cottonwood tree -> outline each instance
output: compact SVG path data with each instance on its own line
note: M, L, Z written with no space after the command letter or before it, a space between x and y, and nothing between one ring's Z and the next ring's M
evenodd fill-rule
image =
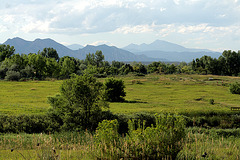
M9 45L2 44L1 46L0 44L0 62L4 61L7 57L8 58L14 54L15 50L13 46L9 46Z
M97 115L101 114L102 108L108 108L108 106L103 100L102 102L103 84L97 81L94 77L87 75L79 76L75 75L69 79L64 81L60 88L60 93L54 97L49 97L48 100L51 106L49 112L62 120L63 124L63 128L69 130L77 130L88 129L92 130L94 128L93 126L96 120Z
M103 66L104 54L103 56L102 51L96 51L95 55L93 52L92 54L90 53L86 55L86 59L85 60L88 65L97 66L97 67L101 67Z
M58 61L59 60L59 56L56 50L52 48L44 48L42 52L40 54L45 57L49 58L53 58Z

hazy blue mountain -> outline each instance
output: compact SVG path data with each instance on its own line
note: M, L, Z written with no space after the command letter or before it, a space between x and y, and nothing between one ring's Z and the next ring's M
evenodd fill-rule
M33 41L27 41L23 39L19 38L12 38L14 39L9 39L3 44L7 44L15 47L15 53L22 53L26 54L33 53L38 53L36 52L41 51L45 48L49 48L48 47L56 49L60 57L68 55L69 56L75 56L75 52L74 51L55 41L51 39L37 39Z
M106 61L114 61L112 60L121 61L146 61L144 62L151 61L166 61L166 59L156 58L151 58L144 55L136 55L128 51L121 49L118 48L114 46L102 45L97 46L87 45L87 46L83 48L78 50L78 54L77 54L79 59L84 59L88 53L94 53L98 50L100 50L103 52Z
M186 48L180 45L172 43L165 41L157 40L150 44L140 44L142 45L131 44L123 48L124 49L129 51L137 55L145 55L149 57L156 58L168 59L170 61L182 61L189 62L193 60L193 59L200 58L205 55L210 56L214 58L217 58L222 54L218 52L214 52L207 49L198 49Z
M187 62L191 62L193 59L200 58L205 55L210 56L213 58L217 58L222 54L218 52L203 52L205 51L199 52L172 52L160 51L156 50L158 51L147 51L135 53L136 54L145 55L149 57L155 58L159 58L160 57L164 59L167 59L171 61L175 61L180 62L184 61Z
M179 45L164 41L158 40L150 44L146 44L136 45L133 44L129 45L123 49L118 48L113 46L103 45L96 46L88 45L85 47L79 49L73 48L74 50L70 49L67 47L51 39L37 39L33 41L27 41L23 39L19 38L12 38L14 39L9 39L3 44L8 44L15 47L15 53L24 53L26 54L31 53L35 53L49 47L56 49L60 57L67 56L74 57L80 59L86 59L86 54L90 53L94 53L98 50L102 51L105 57L105 60L110 61L116 60L117 61L140 61L144 62L157 61L184 61L189 62L194 59L199 58L205 55L215 58L219 57L222 54L220 53L207 50L189 49ZM78 48L82 46L78 45L74 45L72 47L76 47Z
M186 48L180 45L172 43L165 41L159 40L157 40L149 44L145 44L145 43L139 45L133 44L131 44L123 48L124 49L134 53L148 51L157 51L174 52L198 52L202 51L206 52L210 52L210 50L204 49L196 49Z
M51 39L37 39L33 41L27 41L23 39L19 38L12 38L14 39L9 39L3 44L7 44L15 47L15 53L23 53L27 54L32 53L38 53L36 52L41 51L45 48L49 48L48 47L56 49L60 57L67 56L75 57L76 58L80 59L84 59L86 58L86 54L90 53L94 53L98 50L102 51L105 57L105 60L110 61L116 60L117 61L146 61L144 62L151 61L165 61L165 59L157 58L151 58L144 55L136 55L128 51L111 46L104 45L96 46L87 45L87 46L78 50L73 50Z
M73 45L69 45L65 46L72 50L78 50L83 48L84 46L77 44L71 44Z

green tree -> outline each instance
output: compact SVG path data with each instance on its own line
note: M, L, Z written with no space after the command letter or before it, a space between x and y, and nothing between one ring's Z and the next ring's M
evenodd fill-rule
M176 66L173 64L169 65L171 64L168 64L166 69L165 73L170 74L172 74L176 72L177 70Z
M124 90L125 86L123 81L122 80L118 80L113 78L110 78L106 79L106 80L104 84L105 86L105 91L104 95L106 100L112 102L117 102L124 101L124 97L126 96L126 92Z
M122 62L116 61L112 61L112 67L116 67L115 68L119 69L125 64Z
M69 130L79 129L78 130L84 129L88 129L92 130L94 127L94 123L93 123L96 119L97 115L101 114L102 108L105 107L107 108L109 106L102 100L103 86L101 82L97 82L96 78L87 75L79 76L75 75L69 79L64 81L60 88L60 93L54 97L49 97L48 100L51 106L50 112L60 118L63 122L63 128Z
M52 58L47 58L46 61L46 76L49 77L54 78L58 78L60 74L61 69L59 63Z
M62 69L61 67L61 73L60 73L63 78L69 78L70 75L75 72L75 68L76 66L74 62L71 58L67 57L65 57L61 65Z
M58 61L59 60L59 56L56 50L52 48L44 48L42 52L40 54L45 57L49 58L53 58Z
M95 55L93 52L92 54L90 53L86 55L86 59L85 60L88 66L89 65L100 67L103 66L104 54L103 56L102 51L96 51Z
M46 71L46 57L44 57L39 54L29 54L28 57L29 58L28 65L33 67L35 70L35 74L37 78L41 78L45 77Z
M4 61L7 57L8 58L14 54L15 50L13 46L9 47L11 46L3 44L1 45L0 46L0 62Z
M148 72L152 73L156 72L157 73L161 73L166 71L166 64L159 61L160 62L154 62L148 65Z
M240 52L236 53L237 52L229 50L227 51L225 50L219 58L221 58L224 65L225 76L226 75L233 75L237 76L240 71Z
M125 75L131 72L133 72L133 68L130 64L126 64L122 66L119 70L121 74Z

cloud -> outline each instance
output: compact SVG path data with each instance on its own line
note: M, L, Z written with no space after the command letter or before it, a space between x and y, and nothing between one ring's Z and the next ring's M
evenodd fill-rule
M7 30L7 28L5 26L1 25L0 26L0 33L8 31Z
M174 24L188 24L192 25L201 24L209 24L217 26L221 26L234 24L237 21L239 21L238 15L240 14L239 5L239 1L235 0L224 0L220 1L216 0L208 1L210 0L168 0L170 1L162 0L161 1L155 0L150 1L142 0L83 0L55 1L53 0L45 1L24 0L20 2L15 0L10 2L6 2L1 8L3 8L0 12L1 15L9 16L7 19L10 25L14 23L25 32L53 33L58 34L79 34L88 33L111 32L121 28L126 30L129 27L134 27L131 32L142 32L146 30L149 31L146 26L151 26L153 22L155 25Z
M198 37L205 39L217 40L226 39L230 42L236 43L240 41L240 32L239 28L240 24L240 1L238 0L177 0L79 0L57 0L59 1L51 0L45 1L31 0L13 1L2 1L0 8L0 33L10 34L33 35L39 35L39 34L70 37L85 35L105 34L106 33L111 36L120 35L123 37L140 34L154 35L154 38L163 38L176 40L177 38L182 37L197 40ZM102 41L101 37L95 41Z
M121 33L125 34L134 33L143 33L150 32L154 31L154 24L150 25L143 25L129 26L125 26L118 28L114 31L112 32L115 33Z
M99 40L101 41L97 41L89 44L90 45L96 46L105 44L109 46L113 46L115 45L111 43L111 42L103 40Z

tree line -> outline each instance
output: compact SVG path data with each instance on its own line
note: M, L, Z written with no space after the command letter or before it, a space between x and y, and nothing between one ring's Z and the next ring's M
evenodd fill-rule
M141 76L150 73L168 74L183 73L190 74L194 73L201 74L227 75L232 76L238 76L240 72L240 51L237 52L229 50L230 51L224 51L219 58L213 58L209 56L203 56L203 57L194 59L192 62L188 63L184 62L178 63L167 64L163 62L153 62L149 65L145 65L139 62L133 62L129 64L123 62L115 61L109 62L104 60L104 54L100 51L96 51L95 53L91 53L87 54L85 60L80 60L76 58L67 56L60 57L55 49L51 48L45 48L37 53L21 54L14 54L15 50L13 46L6 45L2 44L4 45L0 45L0 79L13 80L18 80L37 79L42 80L46 78L68 79L71 74L81 75L86 74L90 74L96 77L105 77L109 75L125 75L131 73Z
M195 73L206 74L222 75L233 76L239 76L240 74L240 51L237 52L229 50L225 50L219 58L213 58L209 56L204 56L199 59L193 60L191 64L193 71L197 72Z

